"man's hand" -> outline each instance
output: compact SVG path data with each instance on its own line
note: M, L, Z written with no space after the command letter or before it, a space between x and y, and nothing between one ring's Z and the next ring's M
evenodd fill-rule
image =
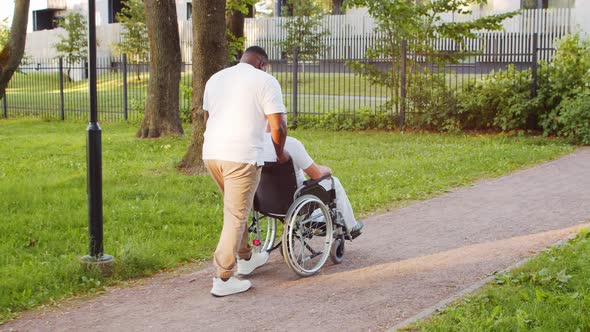
M288 162L288 161L290 158L290 157L289 153L285 150L283 150L283 153L279 156L277 156L277 160L279 164L282 164Z

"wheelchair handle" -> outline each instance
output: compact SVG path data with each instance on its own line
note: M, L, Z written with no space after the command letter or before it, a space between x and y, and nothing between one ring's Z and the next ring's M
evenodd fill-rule
M318 179L314 180L310 179L303 182L303 185L306 186L312 186L317 184L324 180L333 178L332 177L332 174L327 174Z

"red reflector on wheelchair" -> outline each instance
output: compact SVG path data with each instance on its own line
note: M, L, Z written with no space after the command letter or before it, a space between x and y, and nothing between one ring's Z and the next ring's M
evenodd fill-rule
M253 240L253 245L255 246L259 246L261 245L261 241L257 239Z

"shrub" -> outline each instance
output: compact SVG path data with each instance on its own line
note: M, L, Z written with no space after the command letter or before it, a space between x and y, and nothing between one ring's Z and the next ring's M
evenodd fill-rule
M464 129L488 129L492 128L507 131L518 129L536 129L539 108L537 100L531 100L531 92L532 76L530 70L517 71L513 65L509 65L506 70L494 72L471 84L460 94L459 101L460 108L459 112L461 121Z
M408 109L415 113L408 117L407 125L412 128L442 131L456 131L460 129L460 122L455 112L458 103L455 91L448 87L446 83L447 78L445 73L435 74L431 74L427 67L423 72L412 75L410 79L407 96Z
M142 97L134 98L130 98L129 101L129 110L133 110L138 112L138 121L142 121L145 115L145 96L140 96Z
M542 65L540 72L542 72L539 93L537 98L537 102L545 111L540 117L539 123L545 135L551 135L553 134L562 135L566 132L563 127L564 123L569 122L560 120L562 110L568 109L572 112L571 108L573 104L584 102L582 101L575 102L579 98L575 97L590 86L590 39L582 40L578 34L572 34L565 37L558 42L558 47L551 63ZM562 101L567 104L561 105Z
M186 86L188 85L181 84L180 87L181 95L184 102L180 102L180 117L182 122L185 123L191 123L192 121L191 103L192 97L192 87ZM184 104L188 104L188 107L183 107Z
M590 91L586 90L577 95L572 97L568 97L562 101L558 107L559 116L558 121L561 128L559 132L560 135L566 137L574 143L579 144L590 145Z
M327 129L336 131L349 130L368 130L372 129L387 130L393 130L396 126L399 120L399 116L393 116L385 111L374 111L370 109L360 109L352 113L336 110L317 116L310 117L300 114L297 120L299 127L308 129L312 128L323 129ZM289 123L293 122L290 118Z

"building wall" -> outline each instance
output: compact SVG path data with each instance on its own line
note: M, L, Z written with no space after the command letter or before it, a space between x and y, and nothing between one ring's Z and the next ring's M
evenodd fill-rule
M584 35L589 36L590 34L590 0L577 0L575 10L574 12L576 25L577 25L579 29Z
M487 7L491 10L498 11L512 11L519 10L520 8L520 0L489 0L488 3Z
M573 18L577 27L578 31L585 35L590 35L590 0L556 0L549 2L549 7L573 7ZM521 1L517 0L489 0L485 10L502 11L515 11L520 9Z
M28 31L25 51L28 56L35 58L52 58L57 56L54 46L59 40L59 36L65 34L65 30L60 28L36 31L33 31L33 11L47 9L48 3L53 0L31 0L29 14ZM114 54L112 45L119 42L122 29L120 23L109 23L109 13L108 0L95 0L95 7L96 11L95 14L97 39L98 43L97 52L97 56L102 57L110 56ZM66 9L57 12L58 15L66 15L71 11L78 11L87 17L88 11L88 0L62 0L61 2L65 3ZM180 25L187 20L187 2L191 0L175 0L176 2L178 20Z

